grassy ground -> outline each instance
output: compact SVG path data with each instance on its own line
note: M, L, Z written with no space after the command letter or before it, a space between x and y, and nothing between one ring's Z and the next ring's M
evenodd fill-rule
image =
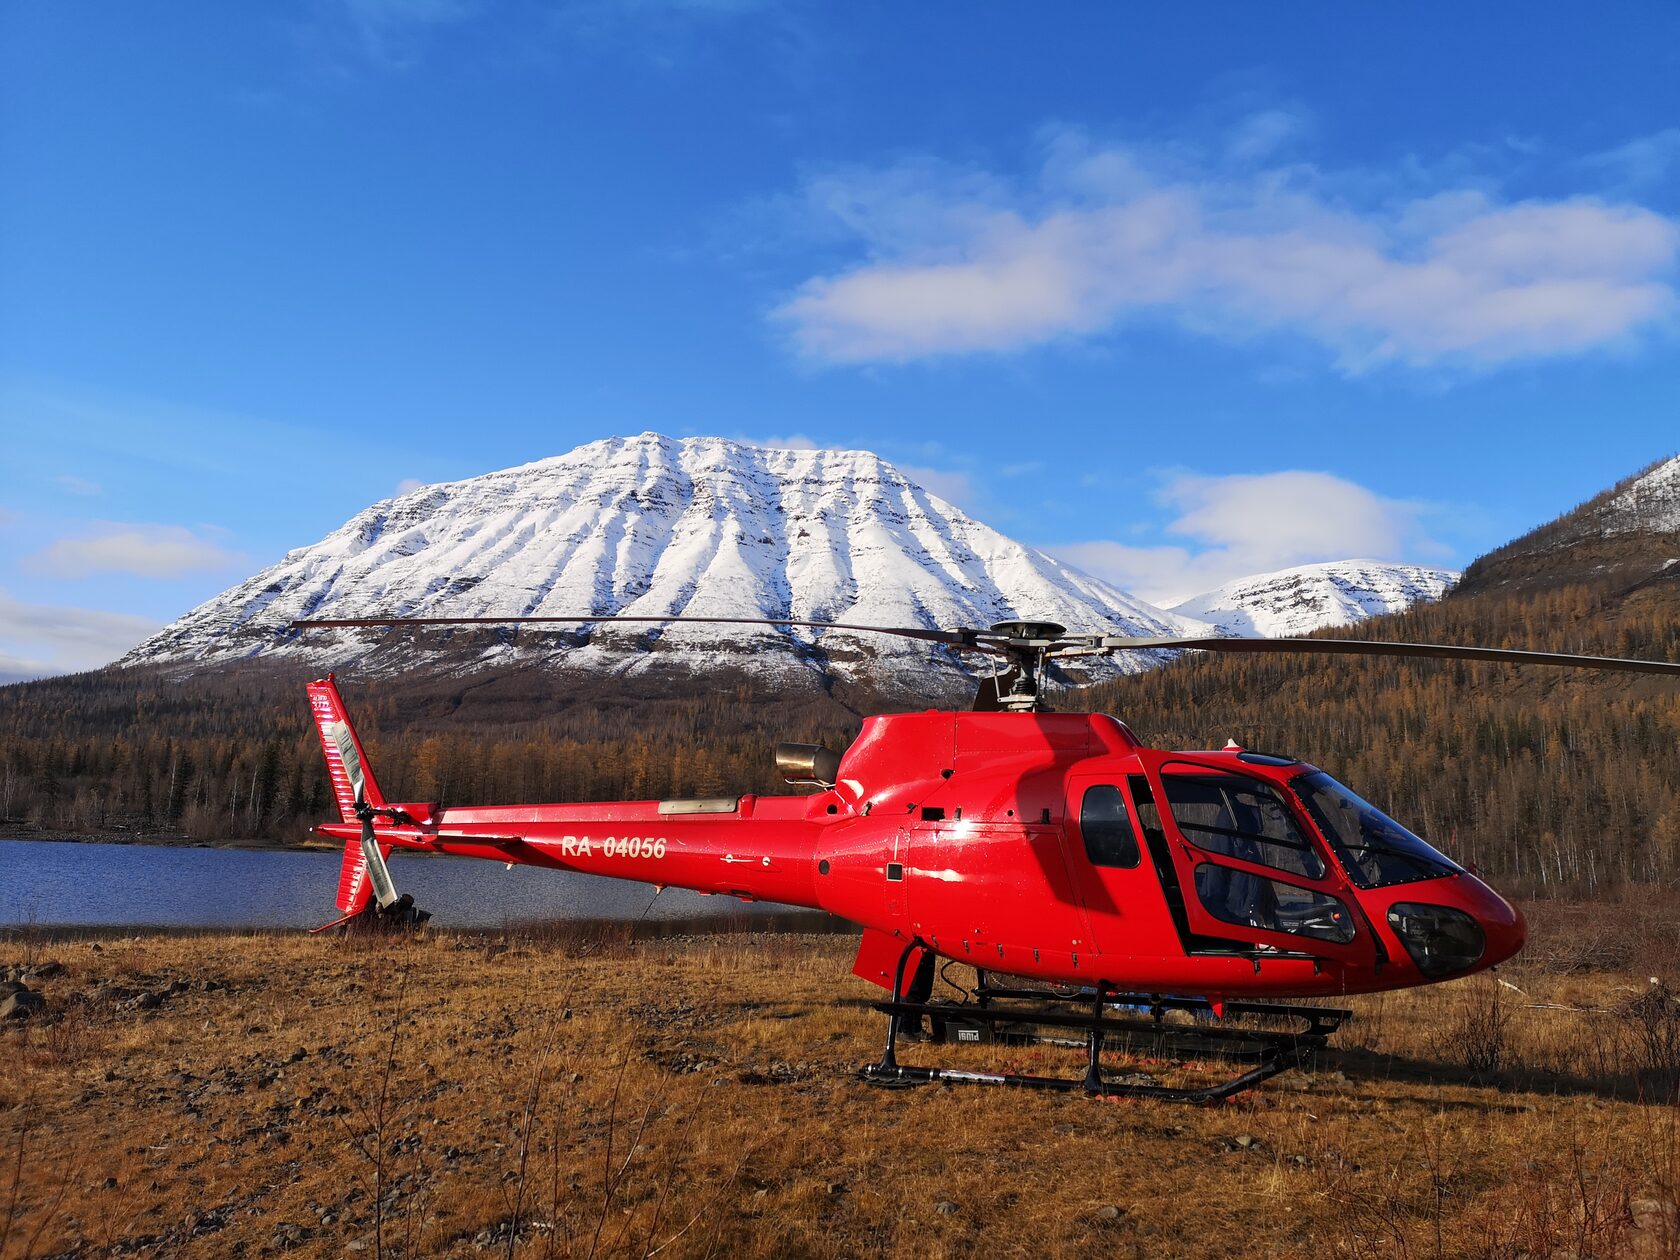
M65 971L38 981L54 1012L0 1037L0 1255L731 1256L969 1255L1274 1256L1669 1256L1679 1254L1680 1119L1661 1101L1680 1056L1680 1018L1648 977L1674 958L1672 914L1630 925L1619 907L1542 912L1526 960L1489 977L1368 1000L1316 1066L1211 1109L959 1086L884 1090L858 1083L853 1069L879 1054L881 1020L866 1007L876 991L849 976L851 941L842 937L767 935L642 940L425 934L403 941L224 935L18 940L0 946L0 966L61 961ZM1011 1066L1054 1067L1037 1052L986 1051Z

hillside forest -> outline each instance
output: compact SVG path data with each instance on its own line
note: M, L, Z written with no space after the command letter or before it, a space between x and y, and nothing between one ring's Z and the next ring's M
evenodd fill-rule
M1600 672L1417 661L1232 657L1184 659L1161 669L1051 696L1053 708L1113 712L1158 747L1220 747L1229 736L1248 747L1288 752L1327 769L1460 860L1525 894L1607 893L1623 886L1680 883L1680 690L1670 680ZM746 679L698 679L642 696L569 688L530 672L490 683L398 678L343 687L387 797L462 803L615 799L778 791L771 750L780 738L846 745L864 712L883 711L884 697L823 692L767 695ZM155 671L102 671L0 690L0 811L10 833L300 842L335 812L297 670L251 669L177 680ZM1680 580L1617 587L1612 581L1516 592L1473 591L1334 634L1680 660Z
M313 824L338 817L303 687L310 673L269 668L237 668L181 680L154 670L107 670L0 689L0 823L12 833L183 840L303 842ZM860 725L857 713L813 686L808 694L764 695L745 678L693 679L648 695L600 695L601 681L572 690L528 671L495 680L490 698L473 681L415 677L339 683L382 789L389 799L473 803L652 798L786 789L773 774L773 744L789 738L844 747Z

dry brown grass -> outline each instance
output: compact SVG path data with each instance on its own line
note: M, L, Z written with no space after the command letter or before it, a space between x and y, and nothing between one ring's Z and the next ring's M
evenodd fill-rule
M61 958L69 971L41 985L60 1015L0 1039L0 1255L691 1256L1043 1255L1612 1257L1680 1255L1674 1212L1680 1181L1680 1118L1653 1098L1674 1087L1665 1026L1637 1012L1658 959L1629 953L1608 967L1601 948L1560 939L1597 915L1542 917L1532 960L1489 978L1353 1002L1361 1013L1317 1066L1212 1109L942 1085L889 1092L858 1083L853 1070L880 1053L881 1020L866 1007L876 991L849 976L849 939L767 934L632 941L600 935L540 940L431 933L400 941L218 934L0 945L0 960Z

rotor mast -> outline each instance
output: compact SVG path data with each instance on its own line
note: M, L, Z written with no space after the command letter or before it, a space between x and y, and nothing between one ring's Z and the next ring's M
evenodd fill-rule
M1009 659L1009 668L987 680L991 688L990 696L984 683L976 701L976 707L994 707L984 702L995 699L995 709L1007 712L1035 712L1041 709L1041 680L1051 649L1066 635L1066 628L1054 622L1023 621L998 622L987 632L976 636L977 646L984 646Z

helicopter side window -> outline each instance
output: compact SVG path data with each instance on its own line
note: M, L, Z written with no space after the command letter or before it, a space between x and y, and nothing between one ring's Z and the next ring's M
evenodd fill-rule
M1305 936L1345 945L1354 938L1354 922L1346 905L1335 897L1312 890L1204 862L1196 867L1194 875L1198 897L1211 915L1231 924Z
M1088 858L1095 866L1134 868L1140 864L1141 854L1136 835L1123 797L1118 787L1110 785L1098 785L1090 788L1084 793L1080 816L1080 830Z
M1323 860L1293 818L1279 794L1266 784L1239 775L1166 773L1162 778L1173 817L1185 838L1209 853L1232 857L1309 878L1320 878L1325 872Z

